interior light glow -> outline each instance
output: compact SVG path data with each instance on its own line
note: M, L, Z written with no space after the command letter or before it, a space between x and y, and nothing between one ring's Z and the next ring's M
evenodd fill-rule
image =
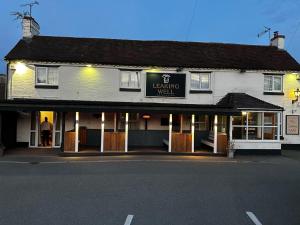
M243 111L242 114L243 116L247 115L247 112Z

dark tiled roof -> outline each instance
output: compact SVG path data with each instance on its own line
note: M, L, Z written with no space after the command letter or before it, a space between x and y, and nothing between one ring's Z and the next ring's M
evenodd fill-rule
M229 93L223 97L217 104L217 106L220 106L225 107L225 106L237 109L242 109L269 110L283 110L283 108L279 106L275 105L272 104L259 99L249 95L245 93Z
M232 44L189 42L165 41L148 41L126 40L87 38L58 37L42 36L35 36L31 39L22 39L17 44L8 54L4 59L11 60L27 60L40 61L63 62L85 63L136 66L182 67L193 68L208 68L231 69L266 70L296 71L300 71L300 66L294 58L289 53L284 50L279 50L275 47L267 46L246 45Z

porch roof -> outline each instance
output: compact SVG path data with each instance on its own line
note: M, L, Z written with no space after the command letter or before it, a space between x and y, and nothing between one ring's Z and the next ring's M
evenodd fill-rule
M281 111L285 110L281 107L262 100L252 96L245 93L229 93L223 97L217 104L219 106L225 106L233 108L239 110L244 110L263 111Z
M185 104L156 103L152 103L122 102L86 101L64 100L55 100L33 99L16 99L12 100L4 100L0 101L0 111L49 111L72 112L76 111L83 112L129 112L152 113L181 113L185 114L200 113L210 114L227 115L235 115L240 114L241 111L237 109L230 106L218 105L207 105Z

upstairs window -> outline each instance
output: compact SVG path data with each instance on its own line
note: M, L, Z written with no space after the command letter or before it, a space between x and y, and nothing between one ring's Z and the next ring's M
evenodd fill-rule
M123 71L122 69L121 73L120 82L120 88L123 89L140 89L140 71Z
M264 78L264 91L267 92L282 92L282 76L280 75L265 75Z
M58 86L58 67L36 67L36 85L45 86Z
M210 90L210 73L191 73L191 90Z

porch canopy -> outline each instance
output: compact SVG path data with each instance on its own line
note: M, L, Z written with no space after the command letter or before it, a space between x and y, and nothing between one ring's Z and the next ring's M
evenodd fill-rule
M235 115L240 114L241 111L231 106L226 105L207 105L185 104L156 103L150 103L117 102L84 101L68 100L56 100L34 99L16 99L12 100L8 100L0 101L0 111L46 111L69 112L73 111L82 112L125 112L132 113L130 112L149 113L176 113L191 114L202 113L208 115Z

